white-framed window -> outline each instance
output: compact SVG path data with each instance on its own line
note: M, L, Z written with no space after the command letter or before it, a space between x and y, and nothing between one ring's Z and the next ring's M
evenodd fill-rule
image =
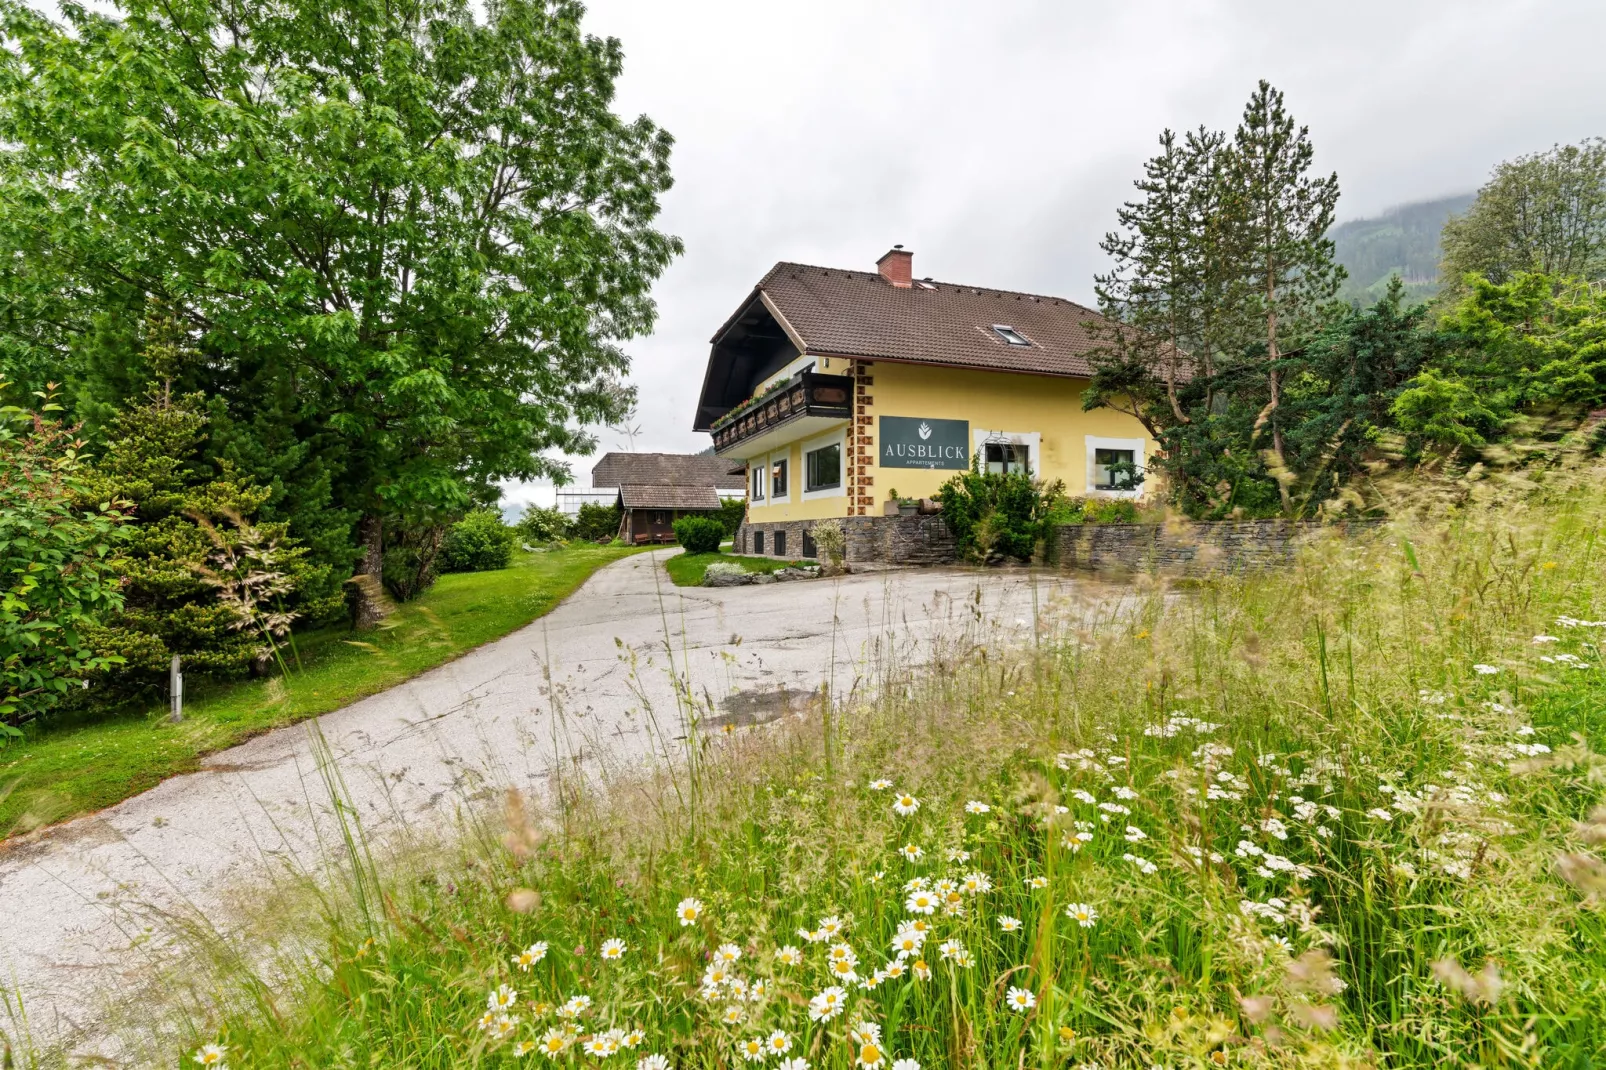
M983 472L1020 472L1035 475L1041 471L1041 434L1037 432L1016 432L973 428L972 433L974 453Z
M789 500L789 460L786 454L778 456L771 456L770 462L771 501L775 503L783 503Z
M761 458L749 462L749 479L750 483L748 495L750 502L763 502L766 497L768 468L766 459Z
M1139 438L1134 439L1110 438L1086 435L1087 494L1099 496L1135 498L1141 496L1146 460L1146 440Z
M846 495L846 477L845 436L840 431L831 435L804 443L802 448L804 480L801 497L805 500Z

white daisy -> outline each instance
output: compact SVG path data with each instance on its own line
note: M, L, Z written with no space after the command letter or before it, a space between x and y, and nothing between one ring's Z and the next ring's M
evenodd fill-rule
M1006 997L1006 1003L1012 1010L1023 1014L1035 1006L1037 1001L1034 993L1029 990L1018 987L1009 987Z
M907 816L916 812L920 806L919 799L906 793L896 798L892 806L895 813L901 816Z
M1022 923L1020 919L1012 916L1004 915L998 918L998 923L1002 931L1007 933L1017 931L1021 928Z
M610 938L601 945L600 954L601 958L607 961L615 961L621 959L627 950L625 943L619 938Z
M698 899L694 897L687 897L680 901L676 910L677 917L681 926L689 926L695 923L704 911L704 904Z
M1098 917L1098 912L1091 905L1084 903L1071 903L1066 906L1065 911L1066 916L1076 921L1080 927L1087 928L1093 927Z

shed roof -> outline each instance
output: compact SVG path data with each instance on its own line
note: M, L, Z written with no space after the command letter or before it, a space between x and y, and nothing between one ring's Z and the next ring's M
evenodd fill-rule
M723 503L712 485L656 485L624 484L619 487L619 501L625 509L661 509L718 511Z
M610 452L601 457L592 470L592 485L596 488L614 488L626 485L647 486L685 485L732 490L743 490L746 478L740 473L732 473L729 460L706 454L689 454Z

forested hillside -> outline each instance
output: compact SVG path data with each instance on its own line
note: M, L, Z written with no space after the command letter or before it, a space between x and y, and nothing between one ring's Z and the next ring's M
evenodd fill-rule
M1451 216L1465 212L1476 196L1471 192L1399 205L1374 218L1349 220L1334 227L1330 234L1337 260L1349 273L1339 296L1371 305L1385 294L1389 278L1396 273L1405 281L1407 298L1412 301L1429 299L1438 289L1441 229Z

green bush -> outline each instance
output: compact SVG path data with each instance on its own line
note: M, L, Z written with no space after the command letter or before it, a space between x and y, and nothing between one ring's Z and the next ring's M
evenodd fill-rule
M725 535L725 525L719 517L712 515L688 515L674 521L673 528L677 541L687 553L693 554L717 552Z
M504 523L498 509L482 508L470 513L448 530L441 548L439 561L441 572L475 572L508 568L518 538L517 531Z
M557 508L545 508L530 506L524 512L514 526L519 538L528 544L536 545L560 541L570 537L573 522Z
M724 526L726 538L734 538L736 531L745 518L747 502L744 498L728 498L722 500L721 509L719 516Z
M1055 514L1065 514L1064 483L1045 484L1024 473L982 473L974 459L971 469L947 481L936 495L944 518L955 537L961 555L971 561L990 562L1009 558L1025 561L1037 555L1055 521Z
M81 464L72 432L53 419L8 406L0 410L0 585L0 744L20 733L17 726L50 712L80 679L117 661L92 650L85 635L99 617L115 612L123 604L115 550L126 518L120 501L84 503Z
M572 528L572 538L594 542L606 539L613 539L618 533L623 516L622 508L616 502L608 504L586 503L581 505Z

